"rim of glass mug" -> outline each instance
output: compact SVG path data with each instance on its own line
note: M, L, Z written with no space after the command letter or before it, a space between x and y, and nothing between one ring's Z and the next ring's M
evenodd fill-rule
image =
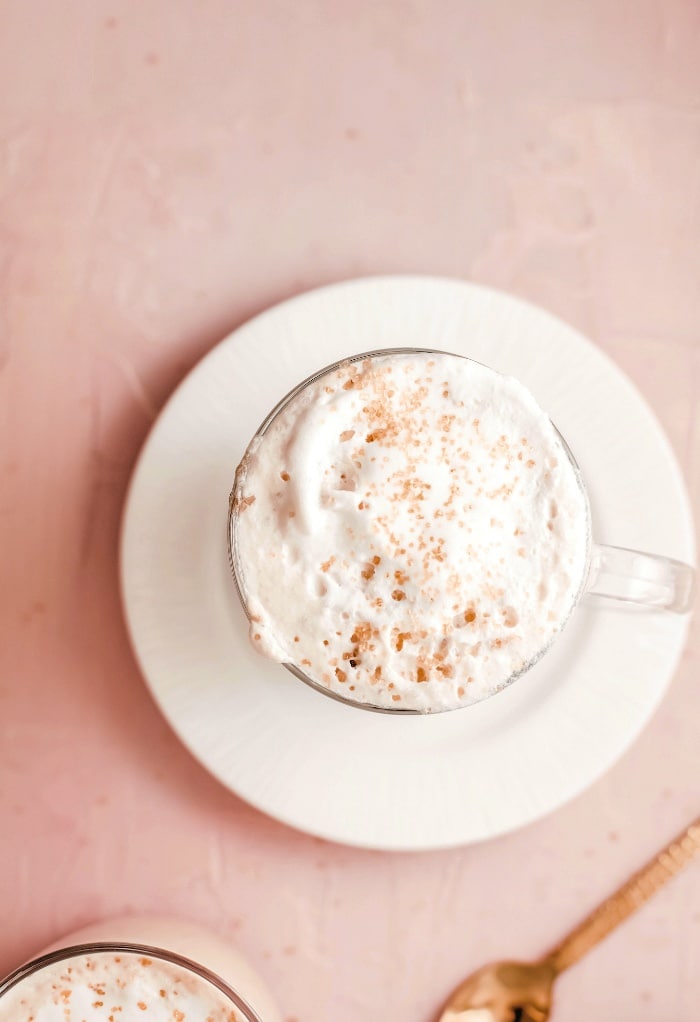
M183 969L199 977L220 991L238 1011L245 1022L264 1022L248 1003L217 975L199 964L181 955L159 948L140 944L116 942L91 942L68 946L45 954L33 959L17 968L0 982L0 1009L5 995L25 980L43 969L58 963L82 956L101 953L129 955L154 958Z
M585 500L587 529L587 548L586 563L578 590L562 623L548 643L533 657L483 700L507 688L537 664L556 642L584 595L593 595L654 609L683 613L690 609L694 593L694 568L678 560L621 547L599 544L593 541L590 501L580 468L567 441L554 422L550 419L572 467ZM284 408L311 384L343 367L366 359L399 355L443 355L475 363L499 376L504 374L466 355L432 348L398 347L371 350L337 360L310 375L287 392L265 417L249 442L239 465L243 464L252 444L264 435ZM331 690L310 677L292 662L283 662L282 666L300 680L323 695L352 707L385 714L421 716L468 708L476 703L436 710L381 706L360 701ZM237 469L229 499L227 538L229 563L243 610L250 621L245 584L245 574L238 545L237 525L239 518L236 508L241 475Z

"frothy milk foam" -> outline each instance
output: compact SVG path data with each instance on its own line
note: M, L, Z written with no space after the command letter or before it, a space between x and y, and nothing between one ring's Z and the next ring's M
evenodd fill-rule
M395 351L343 364L305 387L284 406L263 435L254 439L237 471L234 501L237 552L254 644L266 657L294 664L312 679L351 700L394 709L445 710L472 703L493 693L540 655L562 628L578 596L588 562L589 508L578 475L555 428L522 383L455 355Z
M97 952L63 960L43 968L14 987L0 998L0 1022L121 1022L134 1022L137 1018L153 1022L245 1022L245 1017L220 990L194 973L163 960L129 953Z

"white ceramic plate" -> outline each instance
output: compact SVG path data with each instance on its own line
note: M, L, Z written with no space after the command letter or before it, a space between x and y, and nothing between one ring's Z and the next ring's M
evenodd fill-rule
M430 717L385 716L342 705L314 692L282 668L259 657L248 645L246 623L229 571L226 548L227 503L236 464L263 417L292 386L322 366L359 351L396 346L424 346L462 353L523 380L571 444L589 489L596 540L666 554L692 563L694 555L689 503L674 456L653 414L624 375L588 341L552 315L509 296L462 282L417 276L357 280L305 294L261 314L227 338L196 366L169 401L146 442L132 480L124 515L121 556L123 602L135 652L155 700L185 745L220 781L259 809L295 827L338 842L381 849L429 849L476 841L516 828L560 806L598 778L632 742L658 705L680 657L687 626L686 618L657 612L631 612L604 600L585 599L562 636L537 667L504 692L476 706Z

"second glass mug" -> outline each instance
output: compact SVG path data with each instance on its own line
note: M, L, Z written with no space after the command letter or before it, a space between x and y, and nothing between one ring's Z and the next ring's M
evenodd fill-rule
M219 977L202 966L177 954L147 945L124 943L97 942L71 945L45 954L21 966L0 983L0 1018L3 1018L3 998L12 996L13 991L21 993L23 985L30 983L43 970L48 970L58 965L70 969L70 963L80 958L106 954L120 956L126 961L132 957L140 960L144 958L160 960L179 972L184 977L190 975L214 988L222 995L229 1007L226 1015L239 1022L264 1022L255 1010Z
M281 1022L281 1015L273 995L261 977L236 948L218 935L199 925L178 918L136 915L103 920L66 934L0 981L0 1021L15 1022L18 998L30 996L43 984L67 963L96 954L118 955L136 966L145 958L162 961L177 983L190 977L196 983L202 981L203 989L214 988L227 1008L226 1016L239 1022ZM51 1005L41 1000L41 1008L48 1011ZM127 973L133 967L127 964Z
M693 597L695 572L692 566L671 558L627 548L596 543L592 537L590 503L581 471L566 440L553 423L585 497L588 527L588 559L580 587L570 612L569 618L585 595L594 595L651 609L682 614L690 609ZM368 359L410 354L421 355L443 355L475 362L466 356L429 348L389 348L360 353L330 364L302 381L288 392L266 416L250 441L246 451L264 435L287 405L312 384L348 365ZM230 566L243 609L250 620L245 583L245 571L237 542L238 505L240 478L237 473L229 501L228 526L228 546ZM420 715L431 711L381 706L359 701L329 689L309 676L297 664L286 662L281 665L310 687L332 699L362 709L383 713L406 715ZM507 687L533 667L551 646L563 629L563 625L553 640L536 657L510 676L498 691Z

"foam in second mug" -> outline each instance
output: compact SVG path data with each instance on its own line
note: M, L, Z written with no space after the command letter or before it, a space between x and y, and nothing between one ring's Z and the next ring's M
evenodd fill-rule
M234 1010L230 998L220 989L194 972L161 959L133 953L95 950L90 953L60 959L41 968L8 990L0 1000L0 1022L109 1022L118 1019L122 1022L143 1018L155 1022L244 1022L244 1013Z
M239 576L251 621L251 637L259 651L278 661L292 663L313 681L351 700L394 709L442 710L472 703L496 691L535 660L560 631L578 597L586 571L589 543L589 511L578 473L552 423L522 384L467 359L442 353L395 351L341 364L296 392L251 444L237 472L234 509Z

